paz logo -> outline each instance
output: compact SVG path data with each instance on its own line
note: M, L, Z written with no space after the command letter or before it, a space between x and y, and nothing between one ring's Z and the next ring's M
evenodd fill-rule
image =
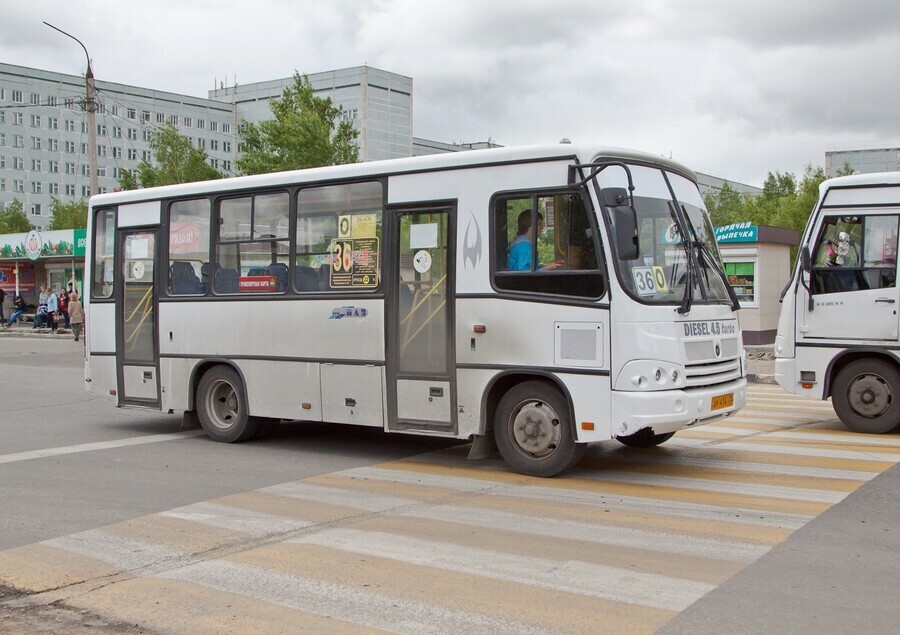
M36 260L40 257L43 246L43 240L40 233L36 230L32 230L26 235L24 247L25 255L31 260Z
M465 231L463 250L463 258L466 269L474 269L478 264L481 258L482 252L482 241L480 229L473 213Z
M368 312L366 308L350 306L341 306L333 309L331 314L328 319L342 319L346 317L366 317Z

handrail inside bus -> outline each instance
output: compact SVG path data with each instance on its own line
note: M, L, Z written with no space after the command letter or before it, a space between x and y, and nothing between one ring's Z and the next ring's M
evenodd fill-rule
M413 303L406 317L401 320L400 325L409 328L411 319L424 304L427 300L433 296L442 285L446 282L447 274L445 274L435 282L431 289L419 299ZM406 348L431 321L446 304L446 298L423 320L422 324L410 335L408 333L401 345L401 350ZM411 284L406 282L401 282L404 284Z
M126 339L126 344L131 344L142 328L149 315L152 311L152 300L153 286L151 285L147 290L143 297L136 305L133 311L125 319L126 324L130 322L138 311L143 308L143 312L138 323L134 328L131 333Z

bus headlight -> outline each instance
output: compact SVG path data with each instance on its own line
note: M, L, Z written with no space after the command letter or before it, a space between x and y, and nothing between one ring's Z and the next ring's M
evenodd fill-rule
M621 390L666 390L684 387L684 371L682 366L671 363L654 360L635 360L627 364L620 375L615 388ZM623 381L627 385L620 385Z

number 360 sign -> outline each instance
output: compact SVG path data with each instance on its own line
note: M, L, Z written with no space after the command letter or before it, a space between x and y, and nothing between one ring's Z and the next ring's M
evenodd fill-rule
M636 293L641 296L653 295L659 292L664 292L668 290L666 279L665 272L662 266L643 266L632 268L632 274Z

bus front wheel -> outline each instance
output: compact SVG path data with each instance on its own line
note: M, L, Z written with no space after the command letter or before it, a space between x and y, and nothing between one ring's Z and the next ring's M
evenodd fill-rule
M574 427L569 415L568 403L558 389L542 381L527 381L517 385L507 392L499 402L494 421L494 435L499 451L508 465L516 471L530 476L549 477L560 473L576 464L584 454L587 445L576 443Z
M209 437L216 441L229 443L248 440L258 433L260 425L259 420L249 416L246 394L241 378L235 370L226 366L216 366L207 371L199 381L197 411L202 426Z
M856 432L880 434L889 432L900 425L900 373L894 365L882 360L860 359L850 363L840 371L835 379L832 392L832 402L836 413L842 422L851 430Z

